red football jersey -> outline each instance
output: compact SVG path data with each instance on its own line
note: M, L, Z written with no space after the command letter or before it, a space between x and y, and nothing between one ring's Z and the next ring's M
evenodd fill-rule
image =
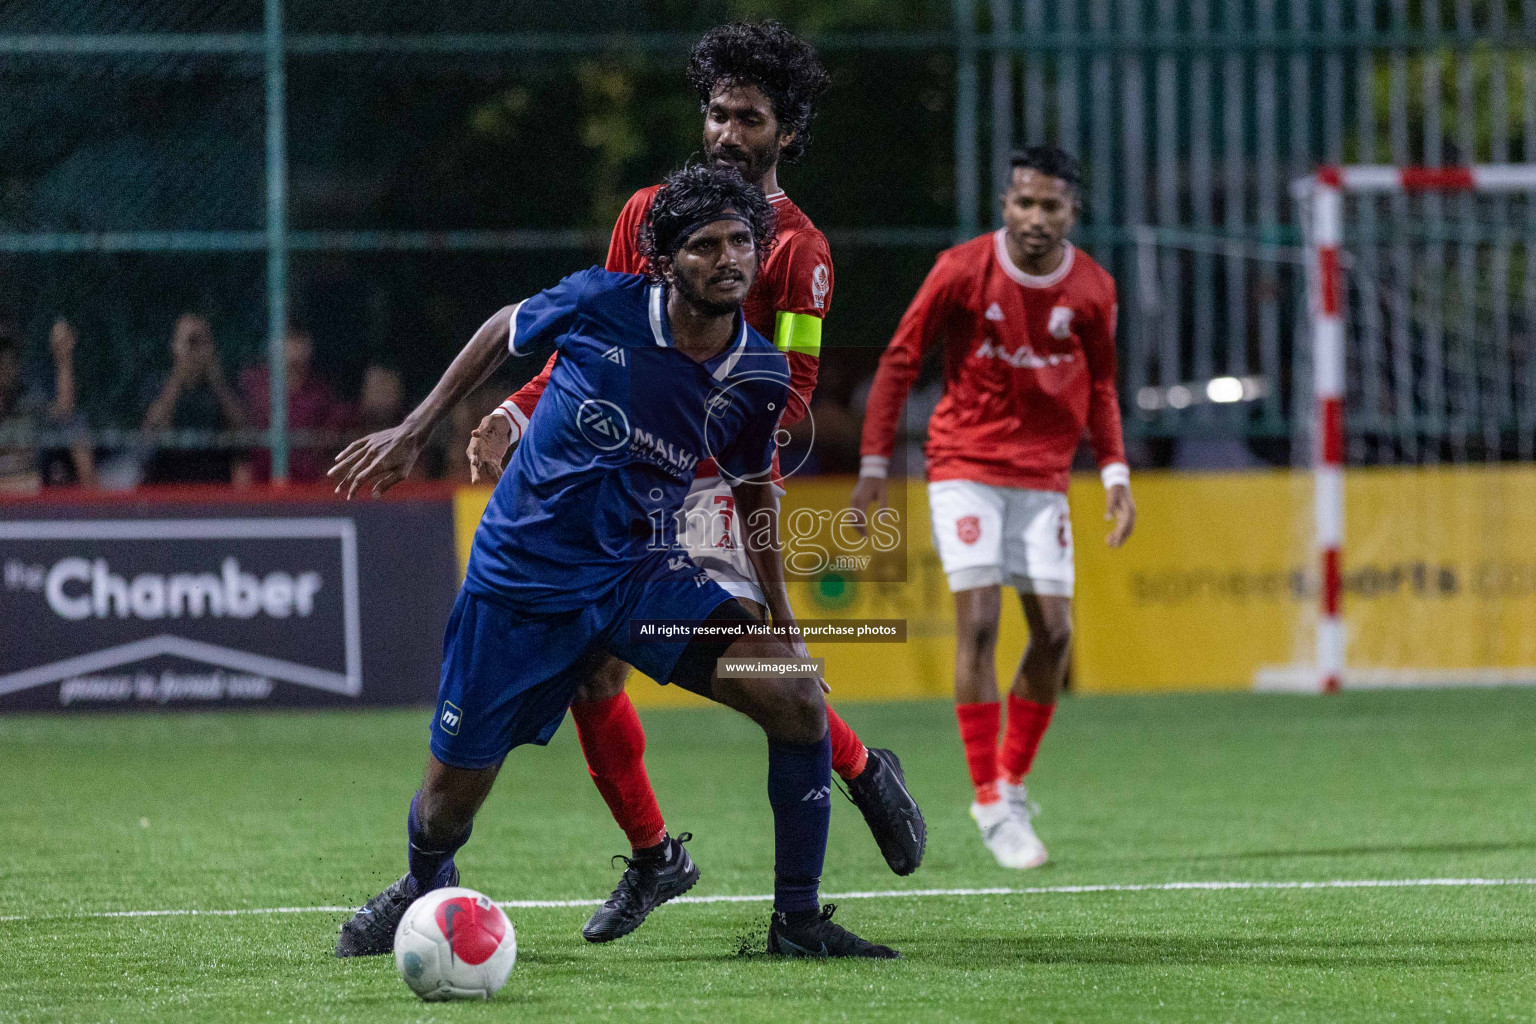
M761 267L743 304L744 318L759 334L784 346L784 339L775 338L779 313L803 314L823 319L829 309L833 284L832 265L827 240L808 218L781 190L768 196L777 217L777 242ZM638 190L625 205L614 226L605 268L620 273L646 273L647 267L638 250L638 230L660 185ZM816 338L817 354L792 349L786 352L790 370L790 386L798 397L789 403L781 422L785 427L801 421L807 413L819 370L819 337ZM552 354L541 373L508 399L527 421L546 385L556 356ZM700 478L718 474L713 460L704 460L696 473Z
M929 480L965 479L996 486L1066 491L1074 453L1087 426L1100 467L1125 462L1115 378L1116 287L1110 274L1069 242L1058 270L1044 276L1027 275L1011 261L1001 229L943 252L904 315L880 363L868 400L860 451L874 469L893 453L898 420L927 348L944 340L944 393L930 420L926 450Z

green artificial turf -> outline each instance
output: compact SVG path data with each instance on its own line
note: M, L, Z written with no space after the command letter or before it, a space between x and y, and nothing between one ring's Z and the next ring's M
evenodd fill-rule
M521 955L507 988L490 1004L423 1005L402 985L390 959L336 961L331 950L344 913L90 918L99 911L303 907L358 903L403 871L405 810L425 753L426 710L407 712L9 718L0 726L0 951L0 1021L794 1021L1528 1021L1536 1017L1536 886L1104 892L844 899L837 920L906 954L901 963L783 962L756 955L768 917L766 902L666 906L634 935L606 947L580 940L586 908L511 909ZM992 864L967 814L969 793L950 706L938 703L845 706L845 715L869 743L897 749L930 824L926 864L907 880L889 874L855 810L836 800L824 892L1183 882L1536 877L1536 689L1298 697L1233 694L1064 701L1031 781L1052 863L1034 872L1008 872ZM618 876L606 859L624 845L585 773L569 724L550 747L515 752L459 860L465 883L500 899L603 898ZM769 892L772 851L763 738L746 720L713 709L646 713L651 774L673 830L690 830L702 877L696 896Z

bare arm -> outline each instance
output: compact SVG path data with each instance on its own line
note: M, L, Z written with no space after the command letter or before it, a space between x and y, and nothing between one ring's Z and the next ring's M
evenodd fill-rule
M466 453L470 465L471 483L496 482L507 463L512 445L519 441L540 397L547 387L558 353L551 355L540 373L483 418L473 432Z
M70 448L70 455L75 468L78 484L83 487L92 488L97 485L97 480L94 459L94 453L89 444L81 441L72 444Z
M778 511L769 482L743 482L731 487L742 528L747 553L768 606L771 620L776 626L794 622L784 582L781 544L778 532Z
M433 430L451 410L485 380L507 357L512 321L518 306L512 305L499 310L478 329L425 400L413 410L399 426L371 434L352 443L338 455L327 476L337 482L336 491L351 499L360 488L370 486L375 497L407 477Z
M173 363L172 370L159 395L150 406L143 421L143 430L164 430L172 425L177 404L182 393L195 387L208 373L210 361L216 359L210 327L206 319L194 314L182 314L174 324L172 341Z
M471 433L466 453L470 469L470 483L475 484L496 482L507 465L513 444L520 436L521 431L513 421L511 415L505 413L505 404L485 416Z
M57 422L67 422L73 419L77 411L76 386L73 362L73 354L78 339L73 327L67 320L60 318L54 323L50 336L50 346L55 366L55 399L49 409L50 418ZM96 479L93 449L82 439L72 442L69 449L78 482L82 487L95 487Z
M186 384L183 368L179 362L168 377L159 394L146 411L142 426L144 430L163 430L170 426L178 400Z
M731 489L734 497L748 556L767 604L772 624L777 627L793 626L795 621L788 599L783 567L781 542L778 531L779 513L770 482L744 482L733 485ZM789 637L787 642L800 658L810 657L802 638ZM823 691L831 692L824 679L817 679Z
M1106 542L1110 548L1118 548L1128 540L1134 528L1136 517L1136 508L1128 483L1114 483L1107 490L1105 520L1113 522L1113 526L1106 538Z
M248 425L248 416L243 402L228 383L218 358L214 355L210 360L206 374L206 380L219 405L226 428L232 430L242 430Z
M50 336L50 346L53 357L55 372L55 398L49 410L50 417L56 421L68 420L76 412L76 387L73 362L73 354L77 339L76 333L68 321L61 318L53 325Z

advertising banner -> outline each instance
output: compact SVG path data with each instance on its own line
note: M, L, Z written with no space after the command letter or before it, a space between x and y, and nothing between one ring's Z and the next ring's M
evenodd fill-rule
M1273 471L1201 474L1151 471L1134 475L1138 523L1132 540L1116 551L1106 547L1105 494L1096 474L1075 477L1069 492L1076 567L1072 684L1084 693L1245 689L1309 663L1314 648L1317 582L1311 535L1313 508L1310 474ZM1354 470L1346 476L1345 611L1351 677L1369 682L1484 683L1536 681L1536 467L1494 467ZM824 524L845 506L854 482L851 478L794 478L784 499L781 526L787 550L825 550L827 555L789 585L791 603L802 620L905 621L904 642L873 645L812 639L809 652L823 659L833 701L950 696L954 684L954 603L933 546L926 490L920 480L892 490L893 527L903 539L897 549L870 554L842 544L835 529L795 535L795 518ZM1004 687L1011 680L1029 635L1016 597L1005 593L997 649L997 676ZM461 567L489 490L466 489L456 499ZM680 690L646 684L630 689L636 702L654 705L697 701Z
M864 537L839 525L838 517L846 507L855 480L850 477L793 478L782 501L780 531L785 550L789 598L799 620L810 622L844 622L855 634L849 640L807 639L811 653L822 660L834 701L945 697L953 691L954 623L951 599L929 533L926 493L919 482L914 486L893 480L890 523ZM456 514L461 576L479 518L490 496L490 488L466 488L457 493ZM634 672L629 690L633 701L643 706L697 705L704 700L677 687L658 686ZM858 626L889 622L906 623L898 642L864 643L857 637ZM1006 616L1000 643L1015 661L1028 635L1021 618Z
M0 506L0 710L40 710L278 705L341 706L431 702L436 691L442 635L456 588L450 499L343 503L334 501L70 503L27 502Z

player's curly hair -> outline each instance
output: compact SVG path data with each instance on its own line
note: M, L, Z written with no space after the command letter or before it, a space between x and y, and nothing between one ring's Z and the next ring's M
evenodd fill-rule
M671 258L694 230L731 210L745 217L752 232L759 268L776 240L776 213L761 189L747 183L735 169L694 164L674 172L666 178L654 198L638 232L638 248L653 278L659 278L658 258Z
M1011 168L1027 168L1049 176L1060 178L1067 184L1074 198L1080 200L1082 183L1081 167L1077 159L1058 146L1038 145L1011 152L1009 160Z
M816 101L828 90L831 78L812 46L775 21L731 23L713 28L692 48L686 70L687 81L696 91L703 107L720 85L755 85L770 101L781 132L793 132L793 138L780 151L780 160L787 163L801 159L809 144Z

